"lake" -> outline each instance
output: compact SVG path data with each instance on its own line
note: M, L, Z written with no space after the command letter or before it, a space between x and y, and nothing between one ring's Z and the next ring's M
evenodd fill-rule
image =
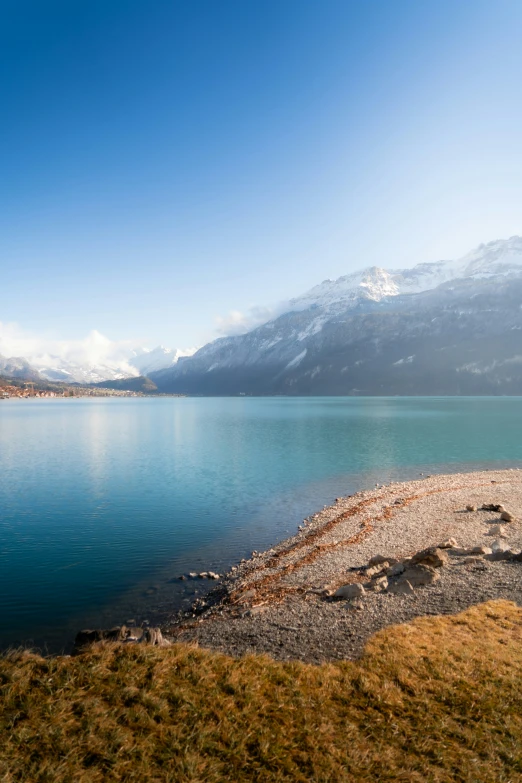
M0 402L0 586L1 608L0 647L31 643L53 652L65 648L80 627L107 626L133 619L139 622L153 612L187 607L202 583L177 580L179 574L210 569L220 572L241 558L293 534L304 517L343 494L393 480L411 478L420 474L497 467L519 467L522 462L522 398L164 398L11 399Z

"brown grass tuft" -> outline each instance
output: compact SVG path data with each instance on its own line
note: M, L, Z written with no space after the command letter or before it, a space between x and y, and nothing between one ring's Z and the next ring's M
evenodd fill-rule
M522 609L504 600L476 606L454 617L424 618L379 632L370 641L361 661L314 666L297 663L278 663L262 655L236 659L183 645L167 648L113 646L74 658L43 658L30 654L9 655L0 660L0 781L95 783L103 781L191 781L199 783L215 781L342 781L465 782L522 780Z

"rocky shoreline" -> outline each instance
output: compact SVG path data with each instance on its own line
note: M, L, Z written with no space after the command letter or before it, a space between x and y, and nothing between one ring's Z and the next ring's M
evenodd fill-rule
M472 605L499 597L522 603L522 469L432 476L415 481L395 483L342 498L304 521L297 535L231 569L212 593L195 602L191 616L162 630L170 638L237 655L264 652L279 660L297 659L313 663L359 657L368 638L379 629L425 615L452 614Z
M359 657L368 638L381 628L425 615L454 614L472 605L500 597L522 603L522 470L508 470L432 476L418 480L390 484L344 497L303 521L297 534L263 553L256 552L224 575L209 594L196 600L190 613L162 626L162 634L141 633L139 629L119 629L118 640L166 644L168 639L192 643L236 656L252 653L266 653L278 660L296 659L313 663Z

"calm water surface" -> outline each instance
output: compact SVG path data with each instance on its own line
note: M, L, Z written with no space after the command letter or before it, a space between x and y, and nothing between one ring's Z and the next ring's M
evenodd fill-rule
M337 496L392 479L408 478L423 473L522 465L522 398L209 398L105 399L0 401L0 646L24 643L47 644L49 650L62 649L80 627L145 619L152 606L180 608L189 601L198 585L170 579L190 570L222 570L254 549L264 548L294 532L302 518Z

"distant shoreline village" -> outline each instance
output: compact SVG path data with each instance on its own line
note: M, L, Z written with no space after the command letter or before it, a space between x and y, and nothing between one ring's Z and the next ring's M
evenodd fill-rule
M56 398L102 397L133 397L148 396L143 393L126 390L102 389L93 389L83 388L73 389L68 387L62 390L50 390L35 388L34 384L25 383L21 386L16 386L8 384L4 385L0 385L0 400L19 399Z
M95 387L68 386L61 388L56 385L51 388L42 388L35 383L29 382L21 382L15 386L10 378L8 382L0 377L0 400L21 399L54 398L114 397L143 397L185 397L181 394L168 394L126 389Z

